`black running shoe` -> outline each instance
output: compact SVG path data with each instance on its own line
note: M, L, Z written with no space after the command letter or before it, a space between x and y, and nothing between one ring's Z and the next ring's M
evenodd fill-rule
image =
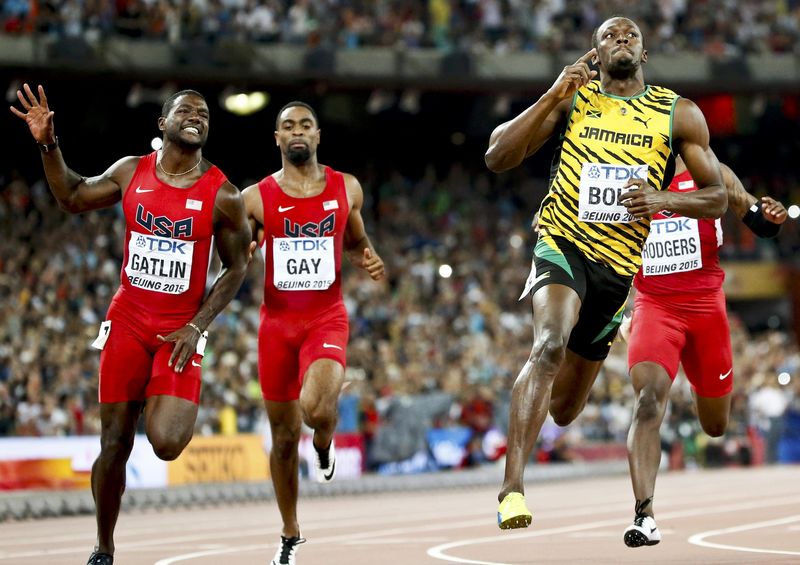
M93 552L88 560L87 565L113 565L114 559L113 555L105 553Z
M307 541L303 538L298 536L288 537L281 536L281 544L276 553L270 565L296 565L295 556L298 544L299 545Z

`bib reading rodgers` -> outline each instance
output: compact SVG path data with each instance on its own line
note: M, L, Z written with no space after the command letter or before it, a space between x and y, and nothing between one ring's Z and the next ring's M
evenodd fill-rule
M128 249L128 261L125 267L125 272L132 287L169 294L181 294L188 290L190 283L194 245L195 241L190 241L158 236L131 231Z
M326 290L334 283L336 275L336 265L334 253L334 237L311 237L293 238L273 238L274 285L276 289L290 291L313 290Z
M579 192L579 220L583 222L600 223L626 223L636 221L635 217L627 211L626 207L620 202L621 195L635 187L623 188L630 179L639 179L647 181L648 173L648 165L632 165L592 163L583 163L581 174Z
M642 251L642 266L641 271L644 276L663 275L700 269L703 267L698 219L684 217L654 219L651 223L651 229Z

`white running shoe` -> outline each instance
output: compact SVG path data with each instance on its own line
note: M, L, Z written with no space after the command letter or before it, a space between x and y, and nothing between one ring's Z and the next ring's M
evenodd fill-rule
M297 536L287 538L281 535L281 543L270 565L296 565L295 555L298 545L307 542L304 538Z
M632 524L624 531L624 541L627 547L636 547L656 545L661 541L661 535L658 529L654 518L647 515L641 514L636 516Z
M315 457L315 473L317 482L327 483L332 481L335 475L336 469L336 460L334 442L332 439L326 455L322 454L314 447Z

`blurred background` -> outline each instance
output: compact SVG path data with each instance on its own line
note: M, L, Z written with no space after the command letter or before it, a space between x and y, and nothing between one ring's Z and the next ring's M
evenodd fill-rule
M347 463L340 476L409 473L476 466L500 460L504 453L510 388L532 344L530 301L517 301L528 273L534 241L529 223L545 192L552 142L515 171L494 176L482 162L492 128L529 106L550 86L560 70L589 50L592 30L609 16L622 13L640 23L651 59L644 69L647 82L668 87L697 102L710 125L713 149L740 177L749 192L779 199L791 213L777 240L759 240L730 213L724 218L723 258L733 340L735 387L731 423L726 436L712 441L699 429L686 379L678 378L662 432L664 465L674 469L800 460L800 277L798 223L800 195L800 0L1 0L0 5L0 91L10 106L23 82L45 86L65 160L83 176L99 174L121 156L145 154L158 146L157 120L162 102L178 89L193 88L205 94L211 110L210 135L204 154L241 189L281 167L273 136L276 111L289 100L304 100L318 111L322 133L319 161L358 176L364 189L367 230L387 266L388 280L379 284L347 265L343 291L352 322L347 387L341 398L338 449ZM0 458L16 464L0 468L0 488L83 485L98 445L97 352L89 347L118 284L124 228L120 207L72 217L59 210L43 178L39 154L24 123L5 110L0 118ZM264 266L255 262L235 301L214 321L204 363L204 385L194 445L213 445L223 453L233 445L269 445L257 373L257 327ZM547 422L534 457L537 463L623 459L633 403L624 344L616 343L581 418L566 429ZM167 468L141 438L130 466L140 470L129 486L266 478L263 457L248 458L249 476L211 459L178 472L182 459L209 457L190 450ZM62 471L20 472L24 465L57 457L64 463Z

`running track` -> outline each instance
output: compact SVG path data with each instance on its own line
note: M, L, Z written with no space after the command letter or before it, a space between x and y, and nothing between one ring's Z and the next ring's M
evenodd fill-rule
M659 546L629 549L622 543L622 532L632 518L633 503L627 476L528 484L528 499L535 521L529 529L503 532L495 527L496 489L447 490L308 499L300 501L300 519L308 542L298 551L298 565L407 565L455 563L491 565L541 563L800 563L800 466L665 473L659 479L656 508L663 541ZM274 552L279 527L278 512L273 502L247 505L206 507L175 511L134 511L122 515L118 526L116 565L243 565L268 563ZM42 563L50 565L84 564L93 544L94 518L84 516L33 521L0 523L0 565Z

